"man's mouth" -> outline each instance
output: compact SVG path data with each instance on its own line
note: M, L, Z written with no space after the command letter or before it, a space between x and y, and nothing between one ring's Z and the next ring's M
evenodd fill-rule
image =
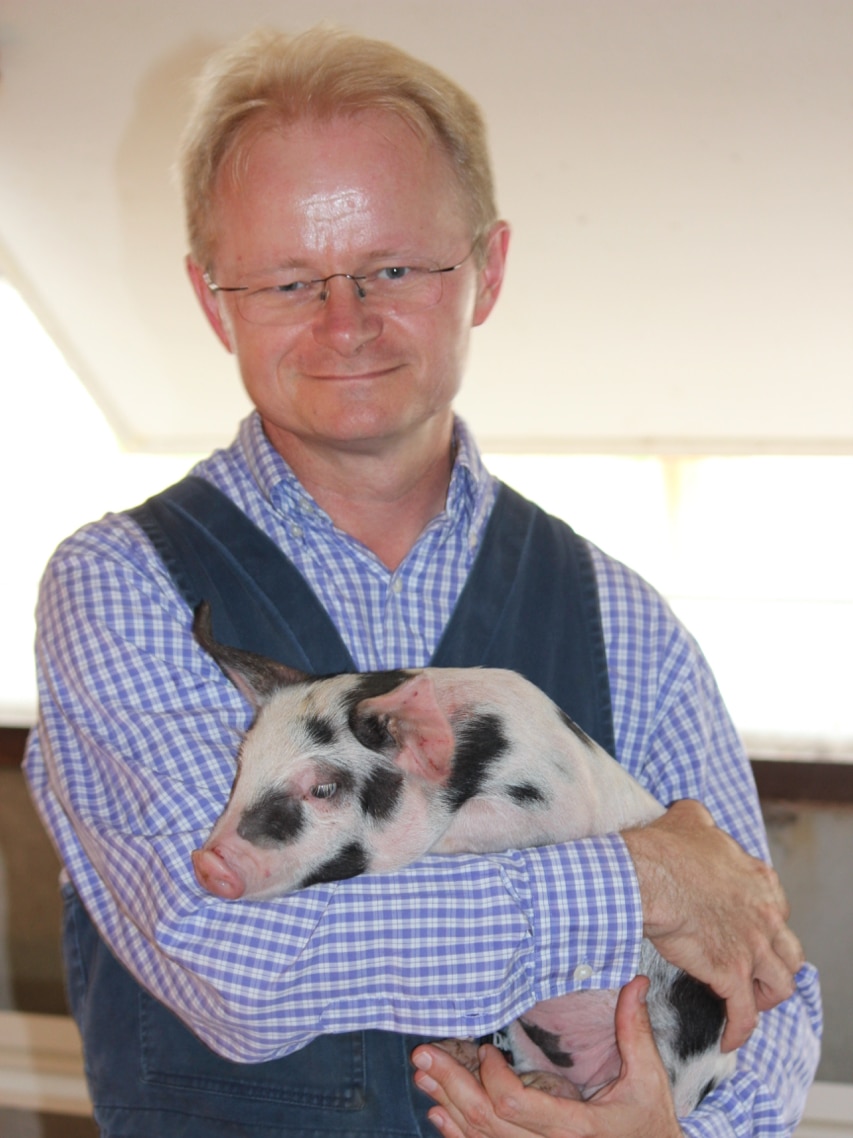
M397 365L387 365L368 369L364 369L357 372L316 372L308 373L308 377L314 380L327 382L358 381L368 381L383 378L398 370Z

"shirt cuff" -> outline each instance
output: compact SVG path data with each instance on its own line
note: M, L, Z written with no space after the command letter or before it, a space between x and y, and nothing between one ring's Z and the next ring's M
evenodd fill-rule
M642 904L634 866L626 846L620 835L608 835L522 852L534 936L538 951L533 960L535 993L537 1002L579 990L618 989L628 982L638 971L643 928Z

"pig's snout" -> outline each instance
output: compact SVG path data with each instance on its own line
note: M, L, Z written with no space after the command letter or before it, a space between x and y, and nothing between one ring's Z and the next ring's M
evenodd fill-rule
M236 900L244 895L246 884L241 874L229 864L221 854L213 848L206 847L193 852L192 857L196 878L201 886L210 893L225 900Z

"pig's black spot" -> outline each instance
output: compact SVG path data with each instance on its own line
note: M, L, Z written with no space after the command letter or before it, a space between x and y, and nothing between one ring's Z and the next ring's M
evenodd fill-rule
M507 795L514 800L517 804L522 806L545 802L546 798L541 789L534 785L529 783L511 785L506 788Z
M356 785L356 779L353 771L347 768L321 762L317 762L317 774L318 784L335 783L337 788L337 793L341 795L352 792Z
M711 1079L702 1089L698 1097L696 1106L700 1102L714 1089L717 1084L717 1080Z
M387 728L387 716L373 713L360 714L356 708L352 708L349 718L349 726L356 740L364 747L374 752L385 753L392 749L394 742Z
M445 789L445 798L451 809L456 810L481 790L490 768L509 747L509 742L504 732L502 720L498 714L473 715L459 726L456 732L456 746L453 763L453 769Z
M574 1063L572 1055L561 1048L559 1036L520 1018L519 1022L527 1035L532 1041L554 1066L566 1069L573 1067Z
M716 1046L722 1032L725 1020L724 1002L704 984L685 973L680 973L673 982L670 998L672 1006L678 1017L678 1031L676 1041L676 1050L680 1059L685 1060L707 1051Z
M387 753L396 745L387 729L385 715L371 713L361 714L357 708L362 701L384 695L398 687L413 674L400 670L378 672L363 673L354 678L353 687L344 694L345 705L348 711L348 721L350 729L358 742L367 749L381 753Z
M245 840L261 847L275 846L291 842L298 836L304 825L303 810L301 803L283 789L269 789L261 794L244 812L237 828L237 833Z
M368 867L368 858L365 850L358 842L352 842L327 862L318 867L301 882L300 888L305 888L312 885L333 882L356 876L364 872Z
M312 743L318 746L329 746L335 741L336 733L333 723L329 719L319 716L309 716L305 721L305 729Z
M352 687L343 696L346 706L350 710L361 701L386 694L398 687L414 673L401 670L382 671L361 673L353 677Z
M578 724L561 709L557 708L558 715L565 726L587 747L591 747L592 743L589 737Z
M374 770L363 785L360 792L360 801L364 813L379 821L388 819L395 811L402 791L403 775L398 770L379 767Z

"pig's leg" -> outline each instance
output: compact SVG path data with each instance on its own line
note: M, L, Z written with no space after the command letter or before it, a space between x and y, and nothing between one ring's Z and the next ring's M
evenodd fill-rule
M581 1100L582 1096L578 1087L565 1077L548 1071L528 1071L519 1073L519 1077L524 1085L536 1088L553 1096L576 1100ZM445 1051L476 1077L479 1071L479 1044L472 1039L444 1039L433 1044Z
M450 1038L434 1042L434 1045L442 1049L475 1076L479 1070L478 1045L473 1039L456 1039Z
M522 1083L526 1086L535 1088L556 1097L580 1101L584 1098L579 1088L567 1078L550 1072L542 1071L520 1072L519 1077Z

